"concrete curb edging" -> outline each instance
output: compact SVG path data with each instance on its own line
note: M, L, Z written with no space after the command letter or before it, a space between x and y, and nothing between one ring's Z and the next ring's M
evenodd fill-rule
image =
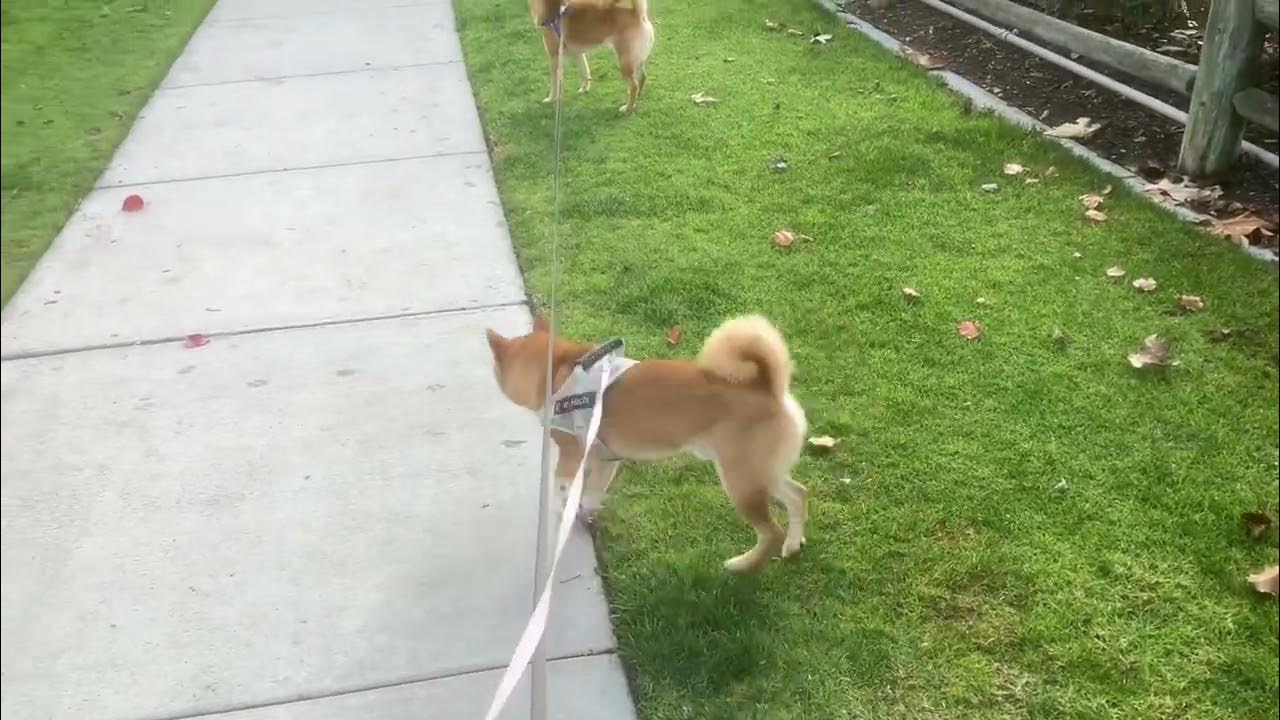
M1198 225L1208 217L1183 207L1160 201L1144 191L1148 183L1139 176L1120 165L1099 155L1084 145L1071 140L1042 135L1050 127L1008 103L969 80L948 69L927 71L930 76L937 77L952 91L970 100L976 106L987 110L1023 128L1036 131L1046 139L1054 142L1101 171L1111 175L1158 207L1193 225ZM846 28L855 30L892 53L901 55L904 44L865 21L843 10L831 0L814 0L815 4L844 23ZM1265 248L1246 245L1240 248L1246 255L1270 264L1280 262L1280 256Z

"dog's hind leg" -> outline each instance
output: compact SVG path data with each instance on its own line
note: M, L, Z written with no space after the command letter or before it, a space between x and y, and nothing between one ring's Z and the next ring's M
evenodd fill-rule
M585 52L575 56L580 77L579 93L587 93L590 89L592 80L588 60Z
M769 510L769 482L747 464L723 465L716 463L723 487L741 517L754 528L758 540L750 550L726 561L723 566L730 571L739 573L755 571L764 566L778 551L783 542L783 532L773 519Z
M783 477L773 489L773 497L780 501L786 509L788 520L786 536L781 553L782 557L788 557L798 552L805 543L805 527L807 520L807 490L804 486L788 477Z

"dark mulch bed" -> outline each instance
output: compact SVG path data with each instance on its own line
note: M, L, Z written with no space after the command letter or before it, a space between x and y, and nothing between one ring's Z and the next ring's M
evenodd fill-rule
M1153 181L1167 176L1175 179L1183 126L914 0L899 0L894 6L879 12L861 0L850 0L845 9L916 50L945 60L947 67L1052 127L1087 115L1104 126L1085 143L1097 153ZM1198 179L1201 185L1220 184L1223 197L1191 208L1221 218L1248 209L1275 222L1280 204L1280 178L1275 170L1245 155L1235 169L1221 177ZM1167 26L1122 33L1115 26L1086 14L1077 19L1078 24L1193 63L1197 62L1200 38L1193 32L1176 33ZM1186 97L1154 87L1078 57L1077 61L1185 111L1189 103ZM1267 77L1264 87L1277 93L1275 36L1268 38ZM1253 142L1274 152L1279 144L1275 135L1251 125L1246 136ZM1065 56L1070 52L1044 44ZM1276 237L1265 242L1275 250ZM1183 48L1177 55L1171 48Z

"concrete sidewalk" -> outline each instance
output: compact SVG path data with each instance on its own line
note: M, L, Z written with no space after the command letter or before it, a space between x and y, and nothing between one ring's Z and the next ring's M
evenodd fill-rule
M504 402L494 386L483 328L517 332L529 324L523 294L447 0L221 0L173 67L103 176L2 316L3 714L6 720L29 718L434 718L480 718L532 606L539 436L536 419ZM634 718L588 538L578 535L560 569L550 637L552 717L570 720ZM528 717L527 689L520 691L504 718ZM122 198L135 192L147 202L141 213L121 213ZM180 339L191 333L207 333L210 344L187 348Z

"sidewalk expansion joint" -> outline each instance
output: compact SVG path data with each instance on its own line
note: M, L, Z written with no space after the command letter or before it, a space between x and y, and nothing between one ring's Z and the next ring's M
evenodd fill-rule
M516 300L432 310L415 311L301 323L256 327L238 330L204 333L208 338L247 336L292 330L321 328L414 318L425 318L437 316L467 314L512 307L529 306L526 298ZM0 362L6 362L69 355L95 351L160 345L184 341L187 335L174 335L120 342L100 343L68 348L29 351L0 355Z
M258 702L232 703L216 709L198 711L191 713L140 717L135 720L196 720L200 718L209 718L224 714L284 706L406 686L463 677L490 672L505 670L506 664L467 667L430 674L401 681L379 684L372 684L307 695L302 694L292 697ZM615 649L606 649L553 657L547 659L551 663L583 658L608 656L616 653Z
M456 151L367 160L363 160L240 172L164 179L158 179L102 185L96 185L92 190L102 190L192 182L280 173L327 169L400 162L439 158L475 155L487 155L487 150L463 150Z
M155 92L163 92L188 89L252 83L271 82L293 79L299 79L343 75L370 72L391 72L410 69L459 64L463 63L461 59L390 66L367 66L355 69L338 70L287 75L271 76L170 85L161 85Z

